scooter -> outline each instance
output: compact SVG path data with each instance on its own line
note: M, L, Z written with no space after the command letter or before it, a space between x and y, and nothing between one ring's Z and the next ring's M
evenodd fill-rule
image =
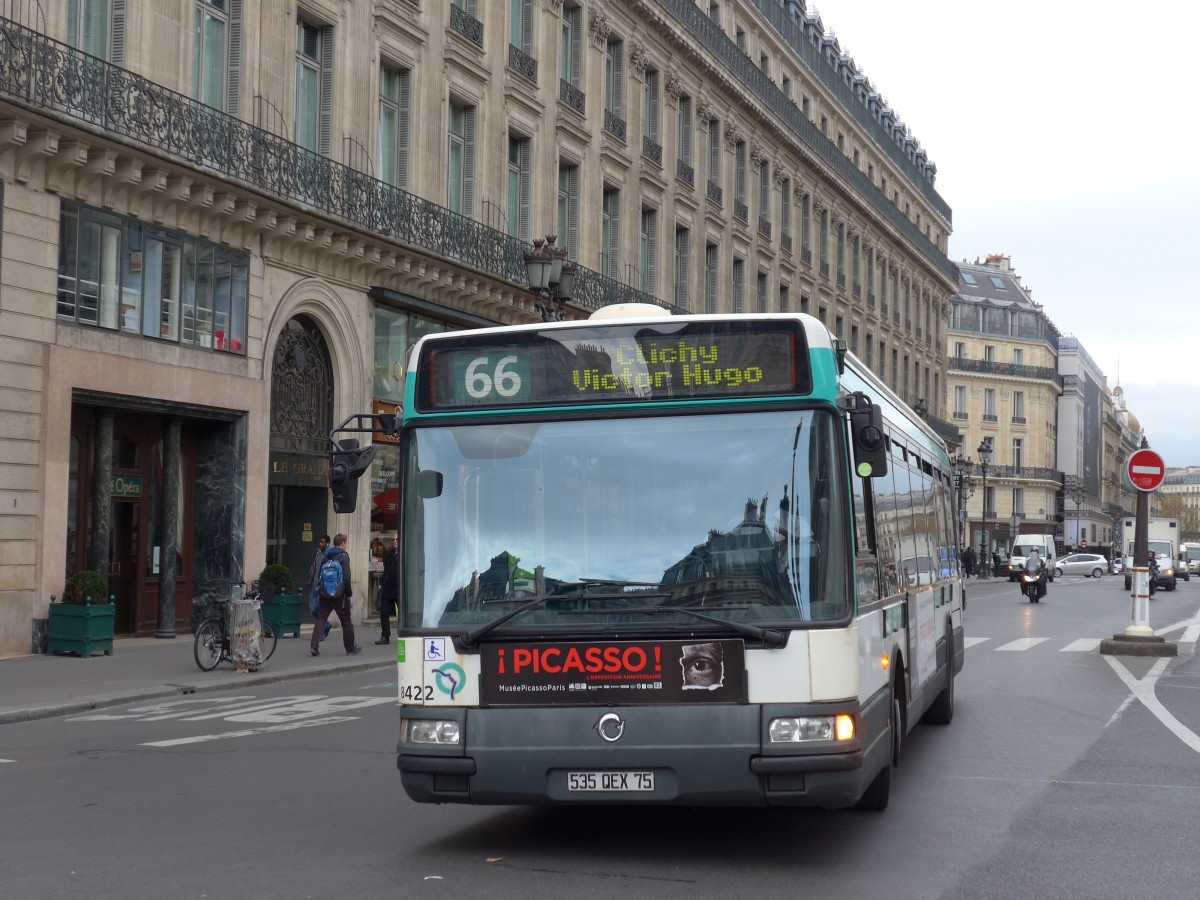
M1046 579L1044 566L1036 566L1032 560L1028 562L1020 577L1020 583L1022 594L1032 603L1037 603L1046 593Z

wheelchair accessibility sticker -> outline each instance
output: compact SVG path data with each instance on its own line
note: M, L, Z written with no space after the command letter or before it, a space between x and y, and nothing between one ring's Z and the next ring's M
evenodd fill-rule
M426 661L442 663L446 660L445 648L446 638L428 638L424 640L424 660Z

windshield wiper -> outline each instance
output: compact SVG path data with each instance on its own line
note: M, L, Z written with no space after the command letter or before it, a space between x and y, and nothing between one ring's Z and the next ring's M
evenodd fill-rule
M588 592L590 586L600 586L612 588L637 587L659 587L657 582L641 582L591 578L584 578L574 582L563 582L555 585L554 590L535 597L471 631L462 633L455 638L456 649L461 651L475 648L480 640L493 630L526 611L551 600L574 599L613 599L634 596L641 600L658 594L640 593L633 595L624 594L619 590L603 593Z
M787 638L785 633L777 629L769 629L747 623L734 621L708 615L684 607L662 606L650 606L634 609L621 610L621 612L654 615L665 612L682 613L710 623L726 627L741 635L762 641L767 648L780 648L786 645Z

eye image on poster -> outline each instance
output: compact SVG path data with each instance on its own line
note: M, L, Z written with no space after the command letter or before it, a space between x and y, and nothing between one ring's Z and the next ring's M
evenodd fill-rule
M683 645L680 663L682 668L683 690L717 690L723 686L724 674L720 643L709 642L705 643Z

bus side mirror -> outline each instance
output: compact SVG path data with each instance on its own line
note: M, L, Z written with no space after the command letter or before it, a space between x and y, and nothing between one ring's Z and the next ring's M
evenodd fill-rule
M851 431L854 454L855 471L858 476L864 478L885 476L888 471L888 441L883 431L881 407L871 402L867 396L860 392L854 394L855 404L850 413Z
M329 472L329 485L333 495L334 512L339 514L356 512L358 480L370 465L376 452L374 445L360 447L357 440L347 438L336 444L331 454Z

